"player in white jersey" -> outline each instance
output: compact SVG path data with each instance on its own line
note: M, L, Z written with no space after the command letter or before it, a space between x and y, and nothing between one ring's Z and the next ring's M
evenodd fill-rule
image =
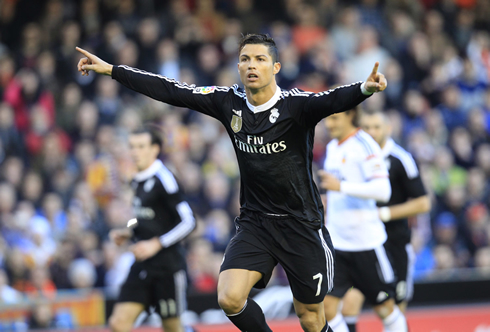
M348 332L348 327L339 309L340 301L350 288L355 287L359 289L373 306L375 311L382 320L386 332L407 332L406 319L394 302L394 289L395 276L384 246L387 236L383 222L379 219L376 201L387 202L392 194L386 166L379 146L372 137L357 127L357 110L351 110L344 113L328 116L325 123L333 139L327 146L327 155L323 171L320 172L321 180L321 187L327 190L327 214L326 225L330 232L336 255L336 261L333 291L324 300L326 317L334 332Z
M420 214L429 212L431 208L431 200L425 189L415 161L410 153L394 142L390 136L391 132L391 126L386 115L379 111L370 113L364 113L361 120L361 127L380 145L385 163L389 170L392 195L389 202L377 204L380 218L384 223L388 238L385 246L390 256L393 260L393 267L397 276L395 301L401 311L405 313L407 305L413 294L413 267L415 262L413 249L410 243L411 237L411 231L408 218ZM342 310L350 332L356 332L356 322L364 301L363 295L357 290L353 288L344 296Z

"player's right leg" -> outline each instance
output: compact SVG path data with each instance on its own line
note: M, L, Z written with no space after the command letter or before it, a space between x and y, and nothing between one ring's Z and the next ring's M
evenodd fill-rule
M265 287L272 274L272 271L277 262L257 241L255 246L250 243L255 240L252 231L254 226L249 224L252 230L246 230L240 228L235 236L227 246L218 281L218 303L232 323L242 331L265 332L273 332L266 323L264 313L258 304L248 296L253 286L261 288Z
M254 285L262 278L262 274L256 271L252 271L241 269L230 269L221 272L218 281L218 303L225 313L229 316L239 313L244 307L247 301L249 293Z
M360 314L364 301L364 296L359 290L355 288L351 288L345 295L342 302L342 314L348 326L349 332L356 332L356 326L359 314Z
M148 277L148 273L139 263L134 263L131 268L127 277L126 280L121 287L118 300L109 319L109 325L112 332L125 332L131 330L136 319L149 303L151 284Z
M145 308L142 303L130 302L122 302L116 304L111 315L109 319L109 324L111 331L116 332L129 332L132 328L135 321L140 314Z

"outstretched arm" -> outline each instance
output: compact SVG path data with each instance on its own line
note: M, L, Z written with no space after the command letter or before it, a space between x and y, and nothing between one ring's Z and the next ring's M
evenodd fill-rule
M387 81L384 75L378 72L379 62L376 62L371 73L368 77L365 82L359 82L341 86L327 91L316 93L296 91L294 101L302 111L299 115L299 122L311 127L314 127L322 119L332 114L346 111L354 108L363 101L375 92L379 92L385 90L387 86Z
M78 69L85 77L91 70L99 74L108 75L130 89L143 94L151 98L179 107L186 107L219 119L221 115L220 111L223 99L230 88L213 86L209 87L195 87L195 85L189 85L161 75L151 73L124 65L118 66L113 66L87 51L78 47L76 49L85 56L78 62Z

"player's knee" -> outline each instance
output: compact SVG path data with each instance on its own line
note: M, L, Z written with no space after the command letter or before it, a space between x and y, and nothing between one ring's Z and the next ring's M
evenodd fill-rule
M393 311L395 306L395 302L393 298L391 298L379 305L376 305L374 308L375 311L380 318L383 319L389 316Z
M246 298L243 297L238 294L235 294L227 292L219 292L218 295L218 303L222 309L226 314L234 314L240 312L245 304Z
M109 326L112 332L123 332L130 331L132 327L132 322L119 315L112 315L109 319Z
M306 311L306 310L301 312L297 312L298 317L300 321L301 325L305 331L320 331L320 330L325 324L324 320L321 318L318 312L310 311Z

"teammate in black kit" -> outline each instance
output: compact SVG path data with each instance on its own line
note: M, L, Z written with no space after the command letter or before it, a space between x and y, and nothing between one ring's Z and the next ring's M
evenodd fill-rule
M412 277L414 260L414 254L410 243L411 233L407 218L419 214L428 212L431 207L430 199L427 195L419 174L417 166L411 154L394 142L390 135L391 129L385 114L378 112L364 113L361 119L361 123L363 130L370 134L382 148L382 152L388 167L392 193L390 201L385 204L378 204L380 219L384 222L388 238L385 247L392 258L393 266L397 276L396 292L395 301L402 312L406 311L407 304L413 294L413 281ZM342 312L347 321L350 332L356 332L355 325L364 300L363 295L356 289L351 289L344 298Z
M275 76L281 68L275 43L268 35L246 35L240 43L238 70L245 88L209 86L197 87L158 75L125 66L112 66L86 51L77 49L87 57L80 60L77 68L84 76L91 70L101 74L110 75L125 86L158 100L177 106L190 108L218 119L225 127L234 145L241 173L240 215L236 220L237 234L230 242L226 251L218 283L218 302L231 321L242 331L255 332L272 331L267 325L261 308L248 296L252 287L265 287L276 264L280 263L286 271L294 297L294 305L303 330L312 332L331 331L325 320L322 302L325 295L332 287L334 267L333 249L328 233L323 224L323 206L312 176L312 149L315 125L323 118L331 114L351 109L375 92L385 90L387 82L383 75L377 72L378 62L365 83L360 82L316 94L295 89L287 91L279 88L276 83Z
M118 246L132 238L136 241L130 248L136 259L120 292L119 299L110 318L109 323L112 331L130 331L137 317L144 310L154 306L162 319L162 324L165 332L184 332L179 317L186 308L186 290L187 286L185 253L180 243L195 227L196 223L191 208L183 198L178 185L173 175L158 158L162 142L160 137L154 130L147 128L133 132L129 137L130 150L138 171L131 184L135 192L133 207L138 223L132 228L111 230L110 237Z

